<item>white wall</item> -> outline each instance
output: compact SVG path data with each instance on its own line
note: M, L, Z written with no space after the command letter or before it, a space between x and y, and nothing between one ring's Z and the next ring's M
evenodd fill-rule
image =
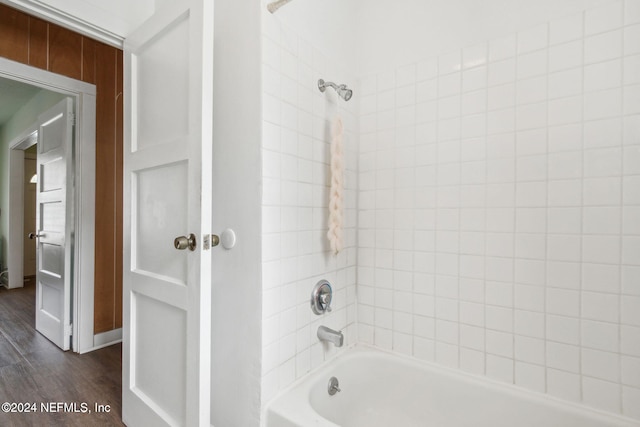
M486 40L510 33L600 4L609 0L481 0L405 0L392 2L380 0L357 0L357 22L350 26L353 35L357 40L354 50L358 60L358 76L381 71L387 68L389 64L399 65L412 63L421 59L447 52L460 47L470 45L480 40Z
M212 233L219 234L227 227L234 229L237 235L237 246L231 250L225 250L221 246L213 249L212 282L212 385L211 404L212 424L216 426L242 427L258 425L260 413L261 297L261 238L260 234L261 214L261 176L260 153L261 126L260 61L260 18L258 5L252 0L216 0L214 26L215 35L214 62L213 200L213 216Z
M359 339L363 342L609 411L640 419L640 156L640 9L636 0L628 0L573 14L486 41L478 38L468 47L447 50L438 56L424 56L411 63L392 62L384 71L364 77L358 95L360 103L360 130L358 286ZM384 34L405 34L392 28ZM404 39L391 38L399 47Z
M263 326L262 401L266 404L276 393L355 342L355 323L357 159L356 103L338 100L331 88L324 94L317 89L317 82L319 78L353 86L356 80L343 60L351 54L349 30L335 23L327 32L316 20L323 22L330 16L339 18L339 22L349 17L348 2L328 2L324 13L319 13L319 3L299 1L291 3L272 15L263 9L262 65L263 115L262 158L263 191L262 200L262 248ZM329 128L337 113L345 123L344 143L346 159L345 184L345 249L336 256L330 253L327 239L329 190ZM320 316L313 314L310 307L310 296L314 285L321 279L328 279L334 289L333 312ZM319 341L316 334L320 324L344 332L346 344L340 349Z
M28 102L17 110L13 117L0 128L0 233L2 248L2 259L1 263L6 269L7 263L7 248L9 201L9 189L8 185L9 177L9 145L28 128L35 123L38 116L57 103L66 96L46 90L41 90Z
M306 41L336 64L339 64L342 69L354 72L357 58L355 50L357 40L355 36L357 28L356 18L358 14L359 6L357 1L331 0L295 0L282 7L274 14L264 15L267 20L269 15L275 20L282 23L297 36ZM264 10L268 1L262 0Z

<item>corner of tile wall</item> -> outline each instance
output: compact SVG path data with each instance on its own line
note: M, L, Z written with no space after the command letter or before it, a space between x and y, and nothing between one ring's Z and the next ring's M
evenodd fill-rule
M357 166L358 158L357 102L344 103L331 90L321 93L316 85L319 78L354 85L356 79L340 67L339 63L321 52L285 25L274 15L264 13L263 18L263 125L262 148L263 204L262 212L263 256L262 278L263 284L263 325L262 402L267 403L280 391L357 342L356 317ZM345 170L344 249L336 256L331 254L326 236L328 223L330 125L335 116L340 116L344 123ZM312 288L322 278L332 283L334 294L331 313L316 317L309 308ZM345 346L339 349L317 340L316 332L320 324L345 333Z

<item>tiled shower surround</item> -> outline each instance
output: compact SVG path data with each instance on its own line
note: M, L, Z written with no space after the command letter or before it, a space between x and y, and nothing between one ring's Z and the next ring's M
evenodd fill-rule
M640 418L640 20L637 2L629 1L626 12L620 2L362 79L360 90L360 135L358 247L358 320L360 341L606 410Z
M328 150L326 124L324 97L314 92L315 82L332 63L283 28L277 34L265 24L263 42L264 118L263 157L265 192L263 200L264 284L263 402L324 359L309 331L319 323L303 312L314 280L324 274L338 283L341 311L332 326L347 327L349 343L361 342L623 415L640 419L640 1L614 2L519 32L361 78L352 101L338 104L348 121L348 148L358 148L357 165L349 163L347 201L350 197L347 219L348 251L334 260L319 243L325 222ZM304 258L308 274L295 269ZM315 239L308 248L304 235ZM277 300L281 309L273 310L271 304Z

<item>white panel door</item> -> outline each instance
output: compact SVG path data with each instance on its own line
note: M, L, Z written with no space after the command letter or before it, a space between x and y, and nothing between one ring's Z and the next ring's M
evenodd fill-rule
M36 265L36 329L63 350L68 350L70 346L71 327L70 323L71 311L71 237L73 218L72 203L73 179L72 152L73 130L72 100L67 98L53 107L38 118L37 190L36 231L37 244Z
M213 2L209 0L181 1L159 11L125 41L124 267L123 302L123 421L129 426L210 426L210 388L211 270L210 251L205 242L211 222L212 101L213 67ZM174 245L174 238L194 235L195 248L178 250Z

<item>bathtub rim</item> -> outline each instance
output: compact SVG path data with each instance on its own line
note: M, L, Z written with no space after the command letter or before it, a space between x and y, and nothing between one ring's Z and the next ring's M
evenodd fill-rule
M277 407L278 402L283 403L286 395L291 400L304 400L311 411L323 420L326 420L326 424L317 424L321 426L340 426L328 420L316 412L313 408L309 399L312 386L338 364L363 355L378 356L438 374L447 375L460 381L471 383L490 390L501 391L533 402L590 415L596 418L603 418L633 427L640 427L640 420L594 407L578 402L563 399L549 394L527 389L512 383L503 382L484 375L474 374L463 370L442 365L433 361L421 359L380 348L364 343L356 343L326 361L319 367L307 373L279 392L263 406L260 427L265 427L269 410ZM300 389L296 396L289 396L296 389ZM281 416L285 417L280 411L276 411Z

